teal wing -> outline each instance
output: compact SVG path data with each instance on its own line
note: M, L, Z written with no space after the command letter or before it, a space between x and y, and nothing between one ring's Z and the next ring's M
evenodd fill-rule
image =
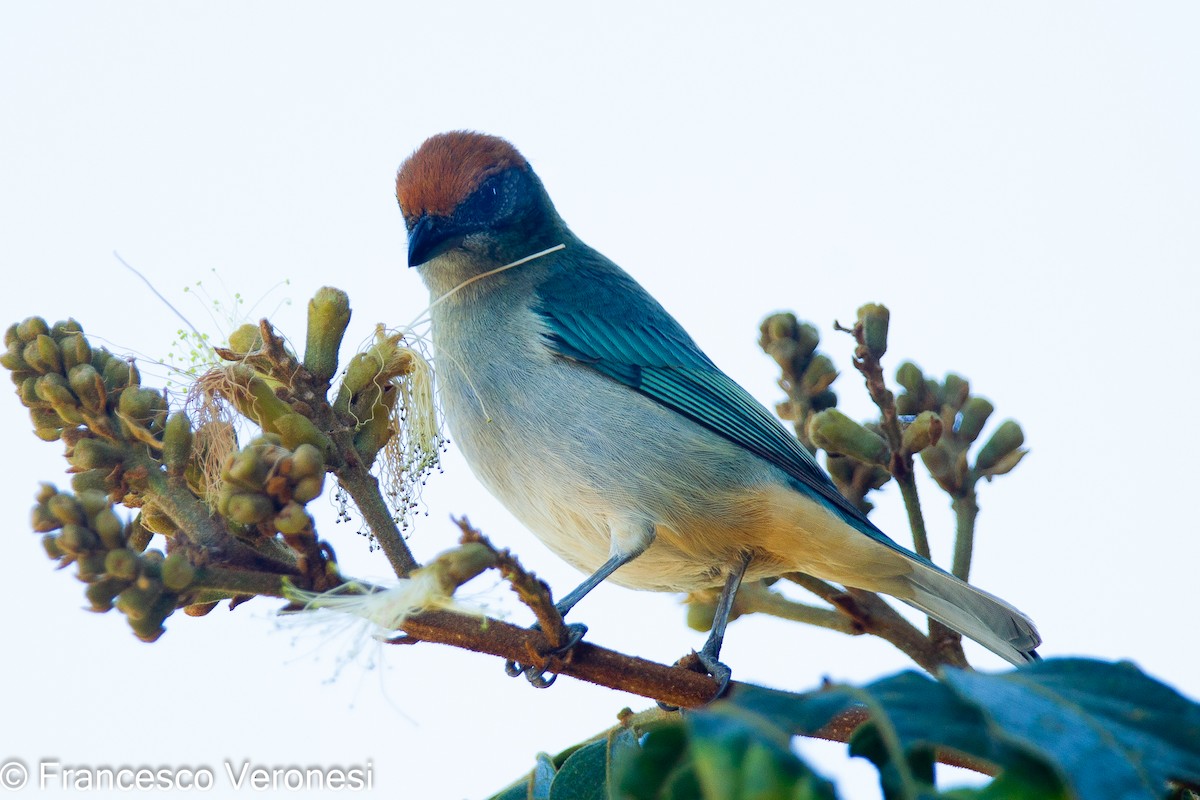
M787 473L796 488L829 507L857 529L903 551L842 496L812 455L779 421L741 387L717 368L670 315L624 272L576 266L551 277L540 287L537 310L547 327L546 342L552 350L625 385L757 455Z

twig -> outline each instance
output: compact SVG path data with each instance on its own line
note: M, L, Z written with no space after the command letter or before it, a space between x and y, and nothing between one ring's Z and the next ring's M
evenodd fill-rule
M973 484L964 494L953 498L952 506L956 519L956 535L952 566L952 574L964 581L968 580L973 551L974 531L979 508Z
M683 667L670 666L613 651L581 641L561 658L554 658L545 664L551 671L603 686L635 694L681 707L694 708L710 702L717 688L716 682L710 677ZM450 645L527 664L532 654L549 652L554 646L541 630L518 627L499 620L464 615L446 611L430 611L407 618L400 628L404 633L424 641Z

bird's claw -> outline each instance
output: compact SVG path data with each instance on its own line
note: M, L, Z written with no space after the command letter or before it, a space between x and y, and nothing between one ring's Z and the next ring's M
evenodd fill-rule
M712 700L719 699L726 691L731 681L732 672L730 668L715 657L705 648L682 660L677 665L687 665L692 668L698 663L708 675L718 682L718 689L714 694ZM662 701L655 701L661 710L670 712L679 711L679 707ZM688 665L688 658L694 658L690 665Z
M558 674L551 674L548 678L546 668L535 665L524 665L513 660L507 660L504 667L506 675L514 677L524 674L529 683L536 688L547 688L555 682ZM587 626L578 622L564 626L568 634L566 643L543 654L542 658L546 660L564 654L576 645L587 632ZM536 624L532 628L540 631L540 627Z

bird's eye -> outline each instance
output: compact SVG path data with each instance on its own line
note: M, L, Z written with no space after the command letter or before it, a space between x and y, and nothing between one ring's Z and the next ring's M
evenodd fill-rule
M496 175L484 181L473 195L471 205L472 216L482 220L489 220L495 218L501 210L503 204L502 183L502 176Z

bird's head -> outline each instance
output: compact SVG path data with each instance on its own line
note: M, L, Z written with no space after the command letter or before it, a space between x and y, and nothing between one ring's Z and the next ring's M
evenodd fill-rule
M401 166L397 174L396 193L409 236L409 265L417 268L445 255L467 256L454 262L471 264L473 269L482 270L520 258L542 249L551 238L561 238L560 222L542 186L526 160L511 144L500 138L473 132L458 131L431 136Z

